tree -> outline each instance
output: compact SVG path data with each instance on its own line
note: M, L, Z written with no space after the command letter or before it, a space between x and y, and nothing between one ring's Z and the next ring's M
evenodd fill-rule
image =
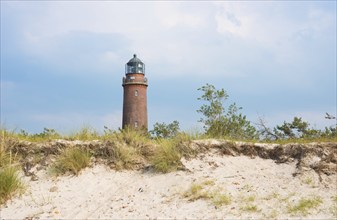
M280 126L276 126L274 130L275 134L279 137L284 138L282 139L293 138L313 138L321 136L321 132L322 131L311 128L309 128L310 124L308 122L304 121L303 121L301 117L294 117L293 121L291 123L285 122Z
M158 138L171 138L177 135L180 129L179 126L179 122L177 121L173 121L173 122L166 125L165 123L158 123L158 122L154 124L154 128L150 132L152 135Z
M217 91L213 85L206 84L197 90L202 91L205 93L197 100L203 100L209 103L207 104L203 104L197 112L202 113L205 117L206 118L202 118L198 121L204 123L204 129L205 129L207 133L211 133L217 136L221 135L223 132L223 128L222 123L224 115L225 110L223 106L224 101L228 98L227 92L223 90L225 89L218 90Z
M255 128L250 123L245 116L238 112L243 108L237 107L235 103L231 104L226 111L224 103L229 97L227 93L224 89L217 90L213 85L207 84L198 89L204 93L198 100L202 100L208 102L205 104L203 104L197 112L203 114L204 117L198 121L204 123L204 128L207 134L213 137L224 137L247 139L252 139L257 138L257 133Z

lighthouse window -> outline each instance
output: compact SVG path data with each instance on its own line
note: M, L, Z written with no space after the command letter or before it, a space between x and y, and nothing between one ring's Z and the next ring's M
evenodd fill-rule
M138 96L138 90L135 90L134 95L137 96Z

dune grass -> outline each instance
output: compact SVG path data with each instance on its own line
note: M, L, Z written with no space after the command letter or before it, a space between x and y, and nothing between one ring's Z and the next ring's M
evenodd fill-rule
M114 163L117 170L126 169L133 169L141 159L140 151L136 148L128 145L124 145L119 143L117 143L112 149L111 153L112 159Z
M288 213L295 214L300 214L305 215L305 216L309 214L309 210L317 208L322 202L322 198L316 196L312 198L301 198L296 204L288 206Z
M7 166L3 168L0 168L0 204L3 204L15 194L22 189L23 189L23 185L18 176L18 170L16 167L12 166Z
M18 167L16 166L15 159L15 155L12 155L11 151L10 151L8 142L7 141L11 138L10 133L6 133L3 129L1 132L0 151L0 204L4 203L19 191L23 189L23 184L20 179L18 175Z
M44 143L56 139L76 140L85 141L99 140L105 147L97 149L93 148L88 149L92 155L97 159L102 159L108 162L109 165L113 164L115 169L133 169L145 164L152 166L156 172L160 172L165 173L174 171L184 167L180 161L182 157L188 158L195 157L203 149L195 149L191 147L191 141L196 139L213 138L197 130L189 132L180 132L174 138L164 139L151 138L147 132L134 130L130 128L115 130L105 127L104 134L99 133L93 128L89 126L83 126L83 127L67 136L62 136L53 129L44 128L43 132L36 134L29 134L22 130L19 132L9 131L5 129L0 129L4 134L6 141L4 145L9 146L6 152L10 152L11 143L18 143L21 141L28 141ZM54 166L59 174L69 171L76 175L79 173L77 166L81 167L79 164L75 165L70 165L69 159L65 159L64 155L59 157ZM0 162L8 160L8 155L4 156L0 154ZM37 158L39 162L41 155L45 152L40 152ZM293 141L303 141L297 139ZM64 167L60 163L65 163ZM229 140L234 143L235 140ZM38 148L35 152L38 152Z
M88 152L83 150L79 148L67 148L61 153L52 167L52 171L57 175L62 174L69 172L75 175L78 175L81 170L86 167L89 166L90 160L90 156Z
M176 146L172 141L166 140L160 140L157 147L151 160L151 164L152 164L155 170L155 171L165 173L173 171L178 169L182 165L180 159L181 159L181 155L178 150Z
M21 190L23 190L23 184L20 179L18 175L19 168L16 165L16 155L13 155L10 148L11 147L10 142L12 138L13 133L8 132L4 130L1 130L0 153L0 204L4 203L14 195Z
M231 196L230 195L226 193L222 193L222 191L220 188L214 189L215 184L213 180L206 180L201 183L192 183L188 190L187 190L182 194L183 198L185 198L192 202L199 199L204 199L210 201L214 206L218 207L231 204L232 200Z

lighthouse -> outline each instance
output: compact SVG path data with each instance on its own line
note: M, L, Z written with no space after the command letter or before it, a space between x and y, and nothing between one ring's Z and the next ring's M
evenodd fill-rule
M148 127L147 106L147 92L148 82L145 76L145 64L134 54L132 59L125 65L125 76L122 83L123 89L123 112L122 129L129 127L138 130L143 130L147 131Z

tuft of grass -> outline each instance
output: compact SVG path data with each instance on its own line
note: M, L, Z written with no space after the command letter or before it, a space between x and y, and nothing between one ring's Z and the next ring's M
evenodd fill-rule
M329 209L332 215L337 218L337 195L331 197L333 203L331 207Z
M165 173L177 170L178 168L182 166L180 159L181 159L181 155L173 142L169 140L160 140L159 144L156 149L152 158L152 164L154 168L157 172L161 172Z
M217 190L208 191L205 187L214 185L214 181L210 180L210 181L207 180L200 184L194 183L193 183L188 190L184 193L183 192L183 197L188 199L188 201L194 201L200 199L204 199L209 200L213 203L212 204L218 207L224 205L229 205L231 202L231 196L227 194L222 194L219 189Z
M214 180L205 180L202 184L206 186L211 186L215 185L215 184Z
M255 195L251 195L244 199L246 202L254 202L256 198L256 196Z
M189 201L196 201L194 200L209 198L209 194L206 192L202 190L204 189L203 185L193 183L190 187L183 195L186 199L187 197Z
M12 156L11 152L6 152L1 146L0 153L0 168L3 168L7 166L11 163L12 157Z
M81 149L77 148L68 148L63 151L59 156L56 161L52 168L54 172L58 175L59 174L64 174L67 172L69 172L75 175L78 175L81 170L86 167L89 166L90 161L90 157L89 153Z
M247 212L255 212L259 211L257 206L253 204L247 204L247 205L240 208L240 210Z
M316 197L308 199L302 198L300 199L297 204L293 205L289 205L288 208L288 213L296 214L299 213L305 215L307 215L308 214L310 209L313 209L318 207L322 202L321 198L319 197Z
M214 192L211 196L212 203L216 206L218 207L224 205L229 205L231 202L231 196L226 194L215 193Z
M258 209L257 205L255 204L254 203L256 199L256 195L247 195L249 196L245 196L241 197L241 202L242 202L245 204L240 207L240 210L247 212L257 212L262 210Z
M267 200L278 199L280 196L278 193L274 191L275 192L273 192L262 199Z
M13 137L13 133L11 133L1 128L0 154L0 204L4 203L20 190L23 189L23 185L21 181L18 176L18 167L14 165L16 155L13 156L10 148L11 142L16 137Z
M23 189L23 185L18 176L17 169L16 167L12 166L8 166L0 168L0 204L2 204L12 197L15 193L21 189Z
M112 150L112 155L111 155L114 161L115 167L117 170L124 169L130 169L134 168L134 167L140 159L139 150L133 147L132 146L119 144L117 143Z

